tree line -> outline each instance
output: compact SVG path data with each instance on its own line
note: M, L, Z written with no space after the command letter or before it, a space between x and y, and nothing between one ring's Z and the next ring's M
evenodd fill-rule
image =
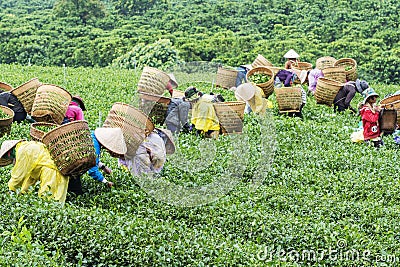
M139 68L145 65L163 68L182 62L199 61L212 61L231 66L251 63L258 54L262 54L278 67L283 64L283 54L292 47L301 55L301 60L315 64L315 60L322 56L332 56L336 58L352 57L357 61L359 73L365 78L387 83L396 83L400 81L399 73L400 65L400 39L398 10L400 3L392 0L361 0L357 1L331 0L317 1L305 0L297 1L281 0L243 0L239 1L215 0L149 0L1 0L0 5L0 63L10 64L63 65L70 66Z

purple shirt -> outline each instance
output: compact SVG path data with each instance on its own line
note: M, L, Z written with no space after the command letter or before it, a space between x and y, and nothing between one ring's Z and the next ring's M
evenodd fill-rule
M82 109L80 108L78 104L72 101L71 101L66 112L65 117L67 117L69 121L84 120L84 117Z
M317 82L320 77L324 77L322 70L318 69L314 68L316 69L311 70L308 75L309 87L309 91L312 91L310 92L315 93Z

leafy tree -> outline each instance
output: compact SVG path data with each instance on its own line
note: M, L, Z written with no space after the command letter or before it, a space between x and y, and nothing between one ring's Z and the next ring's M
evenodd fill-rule
M54 6L54 12L56 16L61 17L79 17L82 23L86 25L89 21L97 19L105 16L105 9L101 1L97 0L59 0Z
M131 69L138 67L148 66L162 69L166 69L175 65L180 61L177 50L173 46L169 39L161 39L154 43L146 45L142 43L137 44L133 49L124 55L114 60L113 65L114 66L122 68Z

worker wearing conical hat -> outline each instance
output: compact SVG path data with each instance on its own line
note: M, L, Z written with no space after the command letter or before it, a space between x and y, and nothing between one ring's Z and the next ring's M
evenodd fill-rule
M295 50L291 49L284 55L285 60L286 58L285 69L290 69L292 68L292 64L294 64L300 61L299 59L300 57L299 55Z

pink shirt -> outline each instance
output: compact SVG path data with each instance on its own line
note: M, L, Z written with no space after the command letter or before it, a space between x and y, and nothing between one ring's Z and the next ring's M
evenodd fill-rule
M65 117L66 117L70 120L68 121L84 120L84 117L82 109L80 108L78 104L74 102L70 102L70 103L66 112Z

